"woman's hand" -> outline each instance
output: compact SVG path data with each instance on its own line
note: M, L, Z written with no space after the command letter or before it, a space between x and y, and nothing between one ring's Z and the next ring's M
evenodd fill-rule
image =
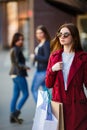
M53 72L58 71L63 69L63 62L58 62L52 66L52 70Z
M25 65L24 68L26 70L30 70L30 67Z
M30 70L30 67L27 67L27 70Z
M33 61L35 57L35 54L31 54L30 57L31 60Z

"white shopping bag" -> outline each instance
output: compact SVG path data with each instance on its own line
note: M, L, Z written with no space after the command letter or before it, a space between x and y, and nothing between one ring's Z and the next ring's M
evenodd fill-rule
M38 99L36 109L34 120L34 121L33 125L32 130L42 130L44 125L44 122L46 118L47 113L48 99L48 95L47 91L43 91L39 90L38 93Z
M41 106L42 104L47 105L45 107L47 110L48 100L49 102L48 92L46 91L39 90L38 93L38 99L37 104L37 108Z
M48 92L47 91L43 91L39 90L38 93L38 100L36 109L34 121L33 125L32 130L50 130L48 129L53 130L59 130L57 129L58 127L58 121L54 116L52 113L52 120L50 120L47 119L48 107L49 101ZM50 119L50 116L48 116L49 119Z
M32 130L42 130L44 126L44 122L46 117L46 111L42 109L38 108L36 111L33 125Z
M52 117L54 119L50 120L45 120L43 129L41 130L58 130L58 121L53 114Z

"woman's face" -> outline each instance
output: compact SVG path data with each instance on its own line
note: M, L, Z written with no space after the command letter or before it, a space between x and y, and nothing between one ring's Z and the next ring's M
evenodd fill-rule
M43 31L41 29L37 29L36 32L36 37L39 42L41 42L44 38L45 40L45 35Z
M73 43L73 39L71 34L68 28L66 27L65 27L61 29L59 35L59 40L62 46L63 45L64 46L65 45L69 45Z
M18 41L16 43L17 46L22 47L23 46L23 42L24 40L22 36L20 36Z

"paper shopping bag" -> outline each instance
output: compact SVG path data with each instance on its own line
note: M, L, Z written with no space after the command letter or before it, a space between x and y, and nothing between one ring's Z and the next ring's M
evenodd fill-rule
M64 121L63 108L63 104L61 103L56 102L52 101L51 100L52 111L55 117L57 118L58 122L58 126L57 130L64 130Z

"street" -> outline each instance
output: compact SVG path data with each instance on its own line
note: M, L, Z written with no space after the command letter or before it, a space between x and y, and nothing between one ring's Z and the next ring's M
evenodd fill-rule
M30 93L29 99L27 101L22 110L22 114L19 116L21 117L25 120L24 121L22 125L16 124L12 124L9 122L10 112L10 103L12 95L12 88L13 86L12 81L9 75L10 64L9 53L8 51L0 51L0 130L32 130L32 125L34 116L35 108L35 104L33 100L31 92ZM30 90L32 78L34 71L34 69L31 69L29 73L29 77L27 78L29 86L29 90Z

